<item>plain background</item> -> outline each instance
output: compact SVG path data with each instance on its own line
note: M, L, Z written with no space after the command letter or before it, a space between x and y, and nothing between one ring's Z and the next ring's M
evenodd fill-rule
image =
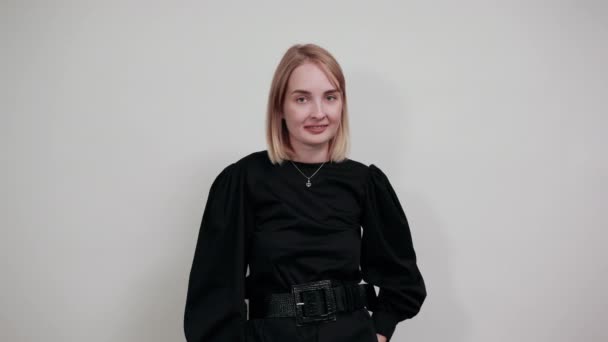
M428 286L428 297L419 315L398 325L393 341L509 342L514 341L607 341L608 263L607 173L608 83L608 7L604 1L305 1L216 2L202 1L2 1L0 19L2 43L1 63L0 180L0 341L34 341L149 342L183 341L182 324L187 281L202 213L211 182L224 166L251 152L265 149L264 117L272 73L283 53L293 44L313 42L326 48L339 60L346 75L353 143L350 157L367 164L374 163L387 173L408 215L420 266Z

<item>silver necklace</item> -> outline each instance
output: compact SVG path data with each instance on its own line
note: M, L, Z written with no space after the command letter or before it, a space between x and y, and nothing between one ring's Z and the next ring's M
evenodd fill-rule
M311 187L312 184L310 180L321 168L325 163L325 162L309 177L304 174L293 162L293 161L290 160L290 161L302 175L306 178L307 178L307 182L305 183L307 187Z

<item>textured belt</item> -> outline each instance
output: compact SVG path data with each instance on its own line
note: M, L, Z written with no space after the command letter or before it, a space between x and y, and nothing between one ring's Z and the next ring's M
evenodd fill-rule
M266 296L260 300L249 298L249 318L295 317L297 326L319 322L336 321L336 312L348 312L366 307L373 311L377 298L373 286L369 284L350 284L332 285L331 279L292 285L290 293L277 293Z

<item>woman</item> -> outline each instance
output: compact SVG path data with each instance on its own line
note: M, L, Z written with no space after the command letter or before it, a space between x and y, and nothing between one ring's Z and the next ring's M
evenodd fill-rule
M203 215L189 280L184 319L184 331L188 342L252 342L353 342L390 341L397 323L417 315L426 296L425 284L417 265L408 223L402 207L386 175L374 164L366 165L346 157L349 143L345 80L340 66L329 52L314 44L292 46L286 51L274 75L267 110L267 150L254 152L227 166L218 175L211 186ZM379 288L377 297L373 285ZM246 277L247 265L251 273Z

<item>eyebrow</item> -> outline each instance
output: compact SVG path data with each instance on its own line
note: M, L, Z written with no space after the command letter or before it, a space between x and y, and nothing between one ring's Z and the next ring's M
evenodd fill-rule
M294 93L300 93L309 95L312 93L310 92L305 90L297 89L292 91L292 95ZM335 93L335 92L339 92L338 89L331 89L326 91L325 90L324 94Z

